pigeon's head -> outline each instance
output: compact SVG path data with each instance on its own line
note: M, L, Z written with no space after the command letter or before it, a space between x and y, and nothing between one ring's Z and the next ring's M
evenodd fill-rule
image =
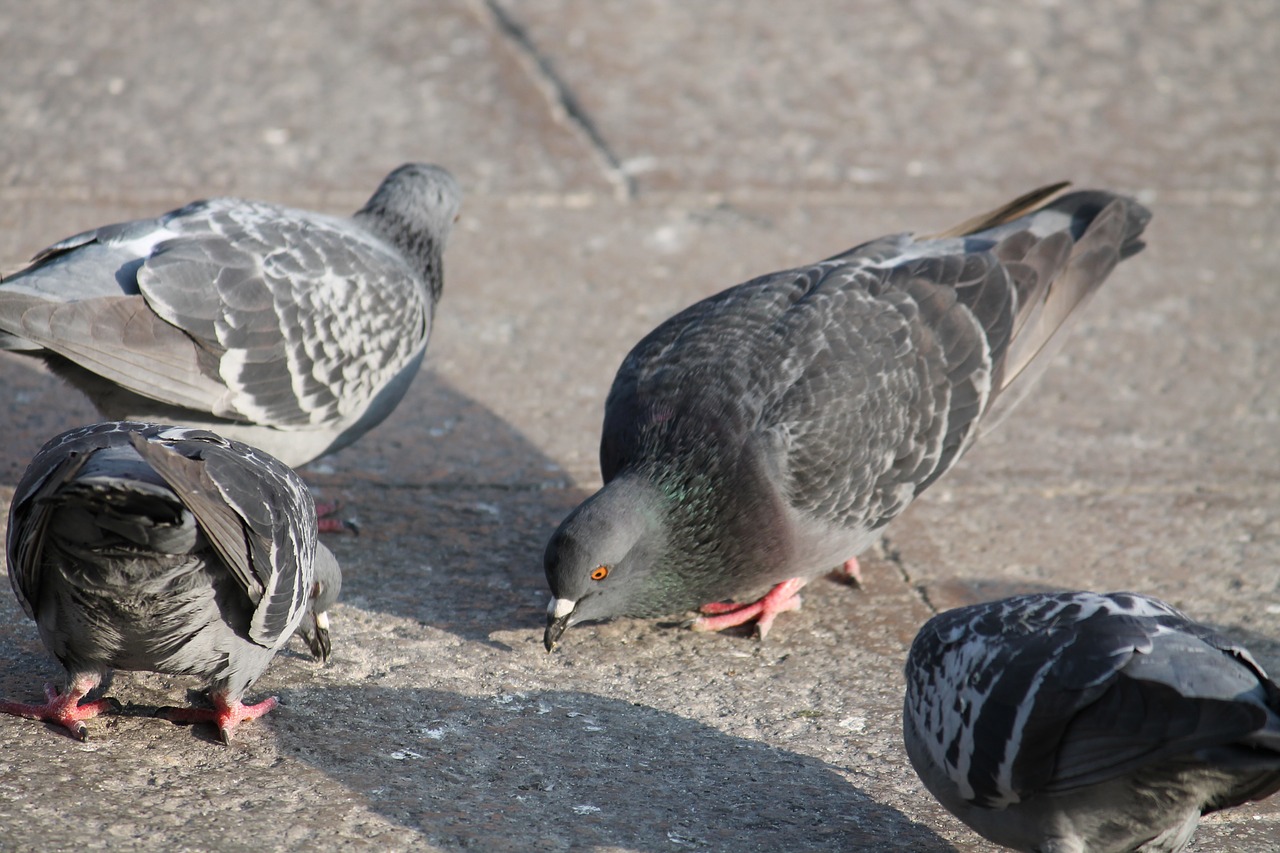
M462 194L458 184L449 172L438 166L420 163L408 163L397 168L387 176L356 217L412 257L419 257L428 263L428 275L432 274L461 207Z
M443 168L430 164L410 163L398 167L387 176L365 206L365 210L376 210L385 214L394 214L404 221L429 230L444 242L458 216L462 197L460 188L451 174Z
M326 662L331 652L328 612L339 597L342 581L340 566L332 553L323 544L319 544L315 558L313 586L310 595L307 613L303 621L301 632L315 658L322 663Z
M658 575L654 568L663 563L662 554L667 540L662 497L652 484L637 476L615 479L573 511L561 524L547 545L543 564L552 595L548 608L544 645L550 652L568 627L584 621L602 620L624 615L650 615Z

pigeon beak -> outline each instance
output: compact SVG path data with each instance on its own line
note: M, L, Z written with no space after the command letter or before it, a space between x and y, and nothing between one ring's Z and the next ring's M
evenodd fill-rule
M577 602L567 599L553 598L547 607L547 623L544 638L544 645L548 653L554 650L558 642L568 627Z
M304 636L313 655L322 665L326 663L331 653L331 641L329 627L329 621L327 613L315 613L314 617L315 629L313 634Z

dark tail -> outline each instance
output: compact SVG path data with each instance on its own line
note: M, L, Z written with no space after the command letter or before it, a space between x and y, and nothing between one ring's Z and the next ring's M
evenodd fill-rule
M1152 213L1133 199L1102 191L1079 191L1064 195L1031 211L1015 202L990 215L971 220L980 227L954 235L988 244L1013 276L1018 301L1007 349L993 376L992 391L982 426L983 432L994 427L1025 395L1059 349L1078 313L1120 261L1132 256L1144 248L1141 237ZM1022 198L1026 200L1039 195L1041 190Z

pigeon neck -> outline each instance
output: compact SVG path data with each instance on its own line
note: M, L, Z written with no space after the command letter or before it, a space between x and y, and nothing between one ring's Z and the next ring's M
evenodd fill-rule
M775 493L758 453L746 446L731 453L722 452L683 458L678 465L662 466L650 477L658 490L667 515L672 519L673 545L684 556L738 565L744 562L784 560L787 545L785 517L777 501L766 497ZM726 535L708 536L710 530L719 530Z
M441 294L443 278L442 261L443 242L448 232L447 227L437 232L397 210L383 205L375 197L352 217L376 235L398 249L409 258L431 288L432 302L438 301Z
M662 528L668 512L667 501L662 491L654 487L654 483L647 478L625 473L610 481L593 499L601 505L597 508L598 516L610 519L610 526L620 530L623 539L634 542Z
M342 578L340 567L332 552L321 542L317 547L314 566L314 579L319 592L312 604L312 608L315 612L322 613L328 611L338 599L341 590Z

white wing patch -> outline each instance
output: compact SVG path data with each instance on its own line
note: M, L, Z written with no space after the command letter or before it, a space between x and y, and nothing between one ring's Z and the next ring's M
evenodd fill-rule
M162 225L152 230L129 239L123 239L110 241L111 245L130 253L141 259L149 258L158 245L163 242L183 235Z

